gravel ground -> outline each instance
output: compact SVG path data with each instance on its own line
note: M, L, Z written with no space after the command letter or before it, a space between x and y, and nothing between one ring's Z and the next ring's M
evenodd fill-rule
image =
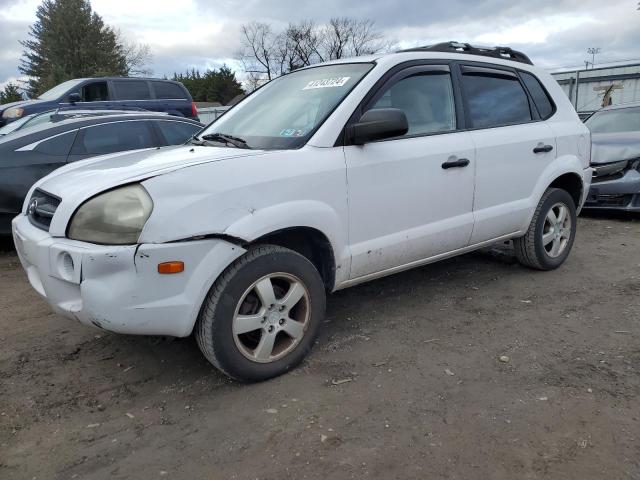
M48 307L30 287L15 255L6 244L0 260L0 479L332 479L355 478L405 479L640 479L640 217L581 217L578 236L570 259L560 270L544 273L527 270L515 264L508 246L471 254L356 287L330 296L324 331L309 359L294 372L265 383L241 386L219 375L201 356L193 340L120 336L88 329L51 313Z

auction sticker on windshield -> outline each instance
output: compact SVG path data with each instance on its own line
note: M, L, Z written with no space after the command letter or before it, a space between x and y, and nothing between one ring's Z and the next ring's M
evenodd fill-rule
M303 89L304 90L315 89L319 88L340 87L344 86L348 81L351 77L332 77L334 78L329 78L310 81Z

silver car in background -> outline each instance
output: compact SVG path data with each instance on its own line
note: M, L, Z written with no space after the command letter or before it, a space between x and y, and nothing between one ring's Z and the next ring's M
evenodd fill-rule
M594 172L590 191L584 207L591 209L610 209L640 212L640 101L602 108L584 122L592 133L592 157L591 162Z

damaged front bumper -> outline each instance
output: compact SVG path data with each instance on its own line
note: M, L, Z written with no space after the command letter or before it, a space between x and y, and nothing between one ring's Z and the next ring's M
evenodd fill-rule
M34 289L47 300L55 312L84 324L119 333L184 337L191 333L203 301L211 285L227 266L245 252L244 248L221 239L208 239L160 244L145 244L126 246L102 246L50 236L47 232L33 226L25 215L20 215L12 221L14 242L21 262ZM162 276L157 269L158 263L181 260L186 265L183 273Z
M640 212L640 169L631 167L622 171L604 175L601 176L597 175L593 178L590 190L583 208L592 209L620 210L634 212ZM596 172L605 165L594 165Z

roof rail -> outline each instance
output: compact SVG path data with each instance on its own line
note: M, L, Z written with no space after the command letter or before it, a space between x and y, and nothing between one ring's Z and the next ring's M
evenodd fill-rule
M524 53L512 49L508 47L485 47L473 46L467 43L463 43L452 41L450 42L445 42L432 45L401 50L397 53L404 52L441 52L465 54L475 55L498 58L533 65L532 61Z

